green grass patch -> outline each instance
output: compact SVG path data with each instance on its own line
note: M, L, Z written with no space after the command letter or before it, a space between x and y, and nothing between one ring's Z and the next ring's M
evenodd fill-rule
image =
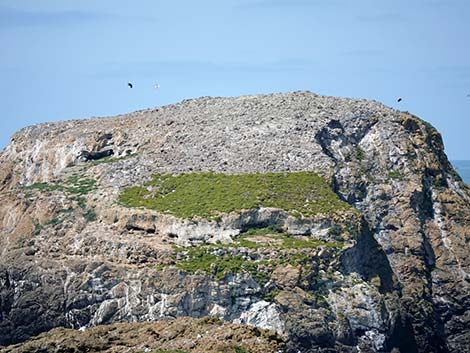
M163 271L163 269L168 265L162 264L158 264L153 266L154 270L159 271L157 272Z
M72 194L83 195L84 195L96 189L96 182L94 179L88 178L81 178L77 175L73 175L66 180L65 187L65 191L66 191Z
M365 156L365 152L359 147L356 147L355 152L355 156L358 161L360 161L364 160Z
M44 226L39 223L35 223L34 226L33 234L36 235L40 234L40 233L44 227Z
M307 217L322 213L327 213L350 208L349 204L340 200L321 177L312 172L305 172L228 175L210 172L181 174L177 176L158 174L143 186L136 186L125 189L120 196L120 202L124 205L132 207L143 207L174 215L183 218L191 218L195 216L206 218L215 218L222 213L262 207L272 207L282 209L294 215Z
M192 274L198 271L203 271L213 276L217 279L222 280L229 273L234 274L248 272L258 284L262 286L269 280L270 274L275 267L290 264L294 266L311 264L312 259L308 252L301 252L293 254L279 252L278 256L274 259L266 260L256 260L246 259L242 256L230 254L237 247L244 247L252 249L263 248L273 248L279 251L290 249L295 249L299 250L315 248L321 246L337 250L343 248L343 243L339 242L328 242L306 237L301 238L283 234L275 234L266 233L266 237L273 238L281 241L274 243L262 243L250 241L250 237L260 235L251 233L250 235L243 235L236 243L201 246L192 248L176 248L177 251L183 254L183 259L176 262L175 266L180 269Z
M54 183L40 182L39 183L35 183L25 187L24 188L28 190L37 190L41 192L50 192L58 190L63 190L63 186L59 184Z
M226 274L230 273L235 274L243 272L249 272L255 275L257 271L257 265L253 262L246 261L242 256L237 255L223 254L225 255L214 254L214 247L199 247L186 250L186 259L177 263L176 267L193 275L197 271L203 271L212 274L216 278L220 280L224 278Z
M56 217L57 218L53 218L46 222L45 225L47 226L51 225L49 226L54 226L62 222L61 221L60 219Z
M236 345L232 348L234 349L234 353L247 353L249 352L242 347L237 345Z
M268 265L273 261L265 260L252 261L244 259L241 255L233 255L228 252L221 254L216 252L218 246L202 246L197 248L184 249L178 248L177 251L185 253L185 259L176 263L175 267L183 270L190 274L194 274L198 271L204 271L219 280L224 279L227 274L250 273L253 279L262 287L269 279L270 275L261 269Z
M85 219L89 222L95 221L97 218L95 211L91 209L88 209L83 215Z
M312 259L310 255L302 253L297 253L299 254L295 254L289 255L288 261L289 264L293 266L302 265L306 265L311 262L312 262Z
M78 196L80 197L71 197L70 199L77 202L77 206L82 209L85 209L87 205L86 199L84 197Z
M262 299L269 302L272 302L277 295L282 291L278 289L275 289L268 292L264 295Z
M333 237L338 237L342 234L343 230L342 226L339 224L335 223L330 227L328 231L328 235L332 236Z
M37 190L41 192L48 192L59 191L66 192L71 194L80 195L84 195L96 189L96 180L89 178L81 178L77 175L73 175L65 180L56 180L49 183L45 182L35 183L31 185L24 187L24 189L31 190Z
M114 157L110 156L102 158L101 159L88 161L88 164L93 166L102 164L113 163L119 161L121 158Z
M389 175L389 177L395 180L397 180L401 181L405 180L405 179L404 175L397 171L390 171L388 175Z

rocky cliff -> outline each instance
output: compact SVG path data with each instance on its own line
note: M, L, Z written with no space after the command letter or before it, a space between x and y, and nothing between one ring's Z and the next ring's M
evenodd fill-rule
M19 131L0 155L0 345L22 342L30 337L59 326L83 330L104 324L167 320L182 317L214 317L226 323L271 330L284 338L284 352L470 352L470 191L448 163L440 134L424 120L371 101L320 96L307 92L229 98L202 98L121 116L35 125ZM249 350L251 346L233 346L234 353ZM282 345L272 345L273 352Z

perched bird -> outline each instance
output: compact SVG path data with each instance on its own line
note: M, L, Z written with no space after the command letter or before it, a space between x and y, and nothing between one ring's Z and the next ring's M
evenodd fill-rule
M402 100L402 98L398 98L397 102L401 102Z
M132 82L131 84L129 81L128 86L129 88L133 88Z

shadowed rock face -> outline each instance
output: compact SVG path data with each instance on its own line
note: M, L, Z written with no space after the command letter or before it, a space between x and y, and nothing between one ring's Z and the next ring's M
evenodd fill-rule
M219 318L227 322L275 330L285 338L287 352L383 352L468 352L470 339L470 257L470 191L447 161L439 133L423 120L372 101L319 96L309 92L226 98L202 98L116 117L43 124L25 128L14 135L10 144L0 155L0 345L15 343L58 326L77 328L119 322L154 321L182 316ZM311 171L321 174L340 198L358 210L298 219L279 209L264 208L227 213L216 219L183 219L151 210L130 208L117 202L123 188L144 184L156 173L189 173L209 170L228 174ZM202 258L213 255L228 262L241 260L249 265L220 273L221 264L212 258L209 268L189 268L195 252ZM240 240L247 230L271 226L272 233L254 235L248 245ZM112 151L114 155L84 162L80 152ZM305 246L286 246L287 238Z

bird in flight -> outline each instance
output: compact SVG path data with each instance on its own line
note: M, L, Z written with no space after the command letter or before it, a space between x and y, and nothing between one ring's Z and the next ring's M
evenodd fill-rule
M159 89L160 87L160 85L159 84L155 84L154 87L155 89Z
M133 88L132 82L131 84L129 81L128 86L129 88Z
M402 98L398 98L397 102L401 102L402 100Z

